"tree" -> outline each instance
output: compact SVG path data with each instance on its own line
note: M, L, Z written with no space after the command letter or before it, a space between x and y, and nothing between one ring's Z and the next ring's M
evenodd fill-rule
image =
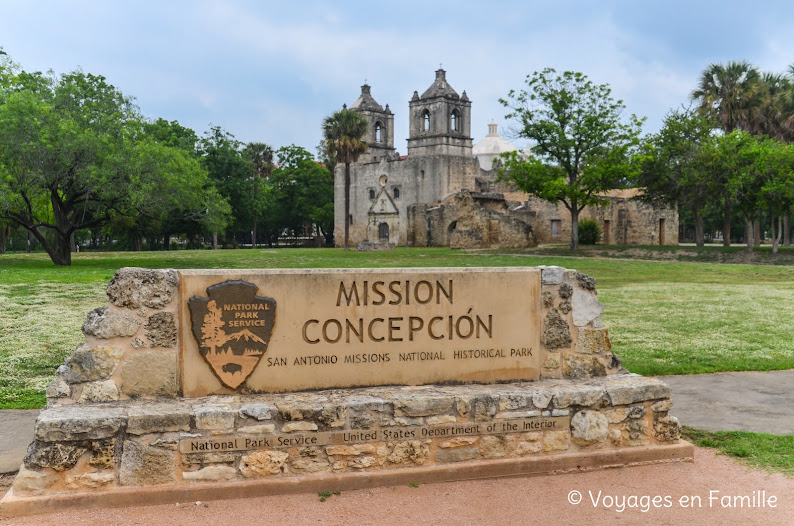
M510 111L505 118L518 120L518 136L529 139L534 157L525 159L516 152L504 153L504 166L499 169L500 178L512 181L520 189L553 203L562 202L571 214L571 250L578 249L578 216L583 207L603 204L599 193L625 184L632 176L633 166L628 162L631 149L637 145L642 121L632 114L625 123L620 117L625 107L622 102L613 100L609 85L594 85L584 74L567 71L558 76L554 69L548 68L526 77L527 88L517 93L511 89L507 99L499 99Z
M344 249L349 251L350 181L350 164L357 161L360 155L367 151L368 145L362 139L367 130L367 121L362 115L352 110L343 109L325 118L323 122L323 128L327 155L336 159L338 163L344 163L345 167Z
M701 154L703 143L710 140L713 124L699 113L691 110L672 111L666 115L661 130L646 141L638 158L640 169L635 184L643 189L641 200L655 204L672 205L689 209L692 213L695 226L695 239L697 246L704 246L703 212L712 195L712 185L711 172L703 166L704 160Z
M265 143L249 142L244 148L243 153L251 165L253 180L253 199L254 205L253 209L252 240L252 248L256 248L257 238L257 221L260 211L258 195L259 183L260 179L265 179L269 178L274 168L273 161L274 153L272 148Z
M756 117L761 105L761 77L758 69L746 62L730 61L727 65L711 64L702 72L697 88L691 95L692 100L698 102L700 110L709 118L713 119L727 135L739 128L747 128ZM724 219L723 234L725 246L730 246L731 214L732 203L725 193L724 198ZM721 177L728 178L729 174Z
M313 232L316 228L317 234L325 234L333 225L333 180L330 173L322 164L315 161L311 153L300 147L291 145L279 149L276 153L280 163L273 173L269 181L272 192L273 221L281 229L291 230L295 235L305 234L307 229Z
M778 141L769 141L762 169L762 183L758 193L759 206L771 215L771 235L773 243L773 253L778 253L779 238L782 233L780 228L776 229L776 222L781 223L780 218L784 215L789 213L794 205L794 146Z

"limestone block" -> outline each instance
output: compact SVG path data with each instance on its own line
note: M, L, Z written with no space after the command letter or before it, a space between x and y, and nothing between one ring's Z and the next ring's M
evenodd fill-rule
M364 454L371 454L376 452L376 447L371 444L358 444L354 445L344 445L326 446L326 454L333 456L356 456Z
M402 396L394 399L394 416L420 417L437 415L451 412L455 401L453 397L429 394L418 394L414 395Z
M347 409L341 405L324 405L317 418L318 421L332 428L342 427L345 425Z
M533 406L532 395L525 393L507 393L499 395L499 411L513 411L519 409L527 408Z
M429 425L437 425L453 423L457 422L457 417L450 415L442 415L440 416L427 417L426 422Z
M543 368L552 369L556 369L561 367L562 361L561 354L556 352L547 352L542 365Z
M123 409L119 408L92 407L90 411L84 410L84 406L71 405L46 409L38 417L35 428L35 436L37 440L46 442L67 441L75 441L89 439L93 440L112 437L119 432L126 420Z
M541 411L535 410L529 411L514 411L504 412L497 415L497 418L503 420L515 419L530 418L541 416Z
M130 408L129 413L127 430L128 434L139 435L154 433L173 432L190 430L190 415L186 408L162 406L144 406Z
M355 469L365 469L377 464L377 459L373 456L366 456L356 457L349 461L348 466Z
M116 480L115 473L109 472L102 473L94 472L81 474L69 475L65 476L65 483L66 487L72 490L86 490L106 487L114 484Z
M119 392L115 382L109 378L108 380L85 383L82 388L81 395L77 401L78 403L103 402L115 401L119 399Z
M626 375L612 377L606 380L605 387L613 406L628 405L649 400L670 398L670 388L660 380L656 379L634 375Z
M242 434L264 434L271 433L275 431L275 424L259 424L261 425L246 426L240 427L237 431Z
M542 294L542 298L543 306L547 308L553 307L554 301L556 298L555 294L550 291L544 291Z
M575 279L578 285L583 289L587 291L596 291L596 280L592 277L577 271L573 271L575 274Z
M221 405L194 406L193 413L196 429L203 430L222 430L233 429L235 424L235 412L229 406Z
M132 339L130 343L133 348L138 349L145 347L145 344L143 340L137 337L136 337Z
M239 412L242 417L252 418L260 421L272 419L277 410L275 405L267 403L249 403L241 406Z
M655 421L653 429L653 434L655 439L662 442L675 442L680 438L681 428L680 424L677 418L673 416L664 416Z
M604 308L603 304L597 300L593 294L578 289L574 289L571 301L573 311L573 322L575 326L580 327L585 326L600 316Z
M563 313L563 314L567 314L571 312L573 308L571 303L568 301L561 301L558 307L559 311Z
M648 425L646 421L642 420L629 420L626 425L626 429L629 437L629 445L640 445L645 443L648 435Z
M583 327L578 329L578 338L575 350L579 353L599 354L611 351L611 343L608 334L608 330L603 328L599 329Z
M608 438L611 444L615 446L620 446L622 442L622 432L618 429L610 429L608 434Z
M87 452L87 448L73 444L65 443L59 443L51 444L34 441L29 446L24 461L25 466L29 468L50 468L58 471L62 471L73 468L81 456Z
M551 412L551 416L554 417L568 416L571 412L567 409L553 409Z
M560 368L551 368L542 367L540 377L542 379L559 379L563 378L562 371Z
M305 421L297 421L295 422L290 422L286 424L282 427L281 431L287 433L305 431L317 431L318 427L316 423Z
M643 418L646 414L647 410L644 405L635 405L628 408L628 418L633 419L639 419Z
M604 389L597 385L579 384L566 384L561 386L554 395L554 407L560 409L567 408L573 406L583 406L588 407L597 403L604 394Z
M550 431L545 433L542 445L542 451L546 452L564 450L568 449L570 445L568 432L564 431Z
M212 466L208 466L196 471L183 472L182 475L183 480L196 481L227 481L237 478L238 472L236 468L230 466L220 465L214 465Z
M369 429L373 427L380 427L389 425L393 417L394 411L392 403L388 400L372 397L352 397L348 399L348 406L347 413L350 424L353 429Z
M435 460L439 463L448 463L466 461L478 458L479 450L475 448L466 448L464 449L451 449L437 450L435 454Z
M628 417L629 412L629 408L625 407L620 407L618 408L608 409L603 412L607 419L610 424L614 424L622 422Z
M597 411L588 410L584 410L576 413L571 420L572 439L575 444L585 446L604 443L607 438L609 430L609 423L606 416Z
M125 337L134 336L140 326L140 320L133 315L122 312L108 310L108 307L100 307L88 313L87 318L82 327L82 333L102 339L109 339L117 337Z
M89 465L97 467L110 469L115 468L116 462L116 447L115 449L116 439L108 439L106 440L95 441L91 442L91 456L89 460Z
M664 413L670 411L673 407L673 401L669 399L665 400L662 400L651 405L651 410L655 413Z
M53 485L58 481L58 475L51 472L41 472L28 469L22 466L13 481L12 488L15 494L31 494L36 495L41 494L44 490Z
M564 268L556 266L548 266L543 268L541 272L541 281L542 285L557 285L562 283L565 270Z
M311 404L296 402L281 402L276 404L280 416L284 421L305 420L313 419L314 415L322 410L321 406Z
M71 388L68 384L63 378L59 376L50 382L47 388L45 393L47 398L62 398L71 396Z
M470 446L476 443L479 439L479 437L458 437L439 443L438 446L439 448L446 449L455 448L463 446Z
M137 352L128 358L120 367L121 385L122 393L131 397L149 397L164 396L175 397L177 392L177 360L175 351L146 351Z
M606 376L607 372L607 364L599 356L589 355L581 355L573 353L565 353L563 361L563 366L562 370L564 378L577 379L583 379L602 376Z
M555 350L561 348L566 348L570 346L572 339L569 326L566 320L561 316L557 310L552 308L547 311L543 324L542 339L543 345L549 350Z
M458 414L462 417L467 418L471 413L471 405L467 399L461 398L455 398L455 409Z
M559 294L562 299L566 300L570 299L573 293L573 288L568 284L564 284L560 286L559 290Z
M554 396L554 394L546 390L540 389L532 392L532 401L533 405L539 409L545 409L549 404Z
M137 309L143 305L154 309L160 309L169 304L176 295L179 280L177 272L173 270L155 270L127 267L116 272L107 289L107 293L110 300L115 306Z
M283 451L272 451L257 451L243 456L240 462L239 467L242 474L246 477L258 477L277 474L284 471L289 454Z
M505 435L487 436L481 438L478 447L482 458L488 459L493 458L500 458L510 456L516 448L517 440L517 436Z
M474 421L480 422L492 420L499 410L499 399L497 396L489 395L480 395L478 394L470 399L471 409L471 416Z
M69 384L108 379L112 375L116 368L122 355L121 351L108 347L101 346L92 348L85 345L80 345L66 361L66 367L64 373L64 378Z
M164 347L169 348L175 346L177 341L177 327L173 313L169 312L158 312L149 317L144 327L146 337L149 341L151 347Z
M291 469L299 473L317 473L330 471L330 463L319 448L306 448L299 451L297 455L292 456L289 463Z
M405 442L400 442L396 444L387 458L388 462L395 464L411 463L422 464L429 458L430 452L429 447L425 442L419 441L407 441Z
M203 465L217 463L235 463L239 461L242 456L242 452L211 452L207 453L198 453L186 454L182 456L183 464L190 466L190 465L201 464Z
M517 446L516 450L516 454L520 456L524 456L537 453L541 451L542 445L541 441L534 442L520 441Z
M123 450L120 468L120 484L127 486L153 485L176 482L176 453L172 451L146 446L131 440L126 440L123 444Z

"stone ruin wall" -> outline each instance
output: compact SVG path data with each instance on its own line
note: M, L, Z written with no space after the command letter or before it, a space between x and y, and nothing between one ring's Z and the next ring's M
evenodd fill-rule
M121 269L108 286L109 306L92 311L83 327L87 341L73 352L47 390L48 406L36 423L35 436L10 494L19 497L156 485L193 485L205 482L258 480L303 475L350 473L566 453L586 452L678 443L680 426L668 413L672 406L669 388L659 381L628 374L612 354L607 329L602 327L594 278L558 267L542 267L541 282L542 303L541 370L539 381L488 385L378 387L281 394L214 396L202 398L179 398L178 345L179 274L172 270ZM494 432L469 436L410 439L397 437L362 443L262 448L254 451L180 452L179 441L223 436L252 437L346 431L351 433L402 429L406 426L431 429L447 425L487 424L489 429L508 421L537 417L564 419L563 428L521 432Z

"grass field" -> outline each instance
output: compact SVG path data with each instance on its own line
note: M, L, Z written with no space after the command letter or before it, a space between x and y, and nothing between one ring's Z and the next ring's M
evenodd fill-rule
M198 251L75 254L72 267L55 268L44 254L7 254L0 257L0 408L41 407L44 403L43 391L57 367L82 339L80 328L88 310L107 304L104 289L116 270L124 266L163 268L299 268L515 266L558 265L577 269L597 278L600 300L607 306L602 318L610 331L615 353L621 356L627 369L644 375L679 374L733 370L764 370L794 368L794 335L790 329L794 300L794 267L644 261L590 257L578 258L492 251L464 252L445 249L402 249L389 253L360 253L331 249L309 249Z
M682 433L682 437L699 446L717 449L720 453L737 458L742 462L750 466L770 472L780 472L789 477L794 477L794 435L778 435L733 431L714 432L695 429L684 426Z

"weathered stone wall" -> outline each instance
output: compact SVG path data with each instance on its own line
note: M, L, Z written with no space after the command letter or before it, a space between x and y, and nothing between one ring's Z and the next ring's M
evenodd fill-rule
M57 404L106 402L143 397L176 397L178 393L178 376L177 371L179 342L178 319L178 273L173 270L155 270L128 268L117 272L107 290L110 305L90 311L82 328L86 339L57 371L57 375L46 390L49 405Z
M559 267L541 267L542 323L541 348L542 371L540 381L485 385L380 387L266 395L236 395L192 398L179 397L177 351L179 344L178 309L188 298L179 298L179 273L172 270L121 269L108 286L110 306L90 312L85 324L86 344L79 347L61 368L47 392L49 404L36 422L35 437L6 500L128 487L178 485L280 478L301 475L354 473L548 455L552 456L678 443L680 431L678 421L667 413L672 407L669 388L659 381L633 375L622 369L599 318L604 306L598 302L594 278ZM222 444L205 450L191 450L193 443Z
M449 241L450 248L457 249L498 248L523 248L537 245L530 225L521 218L511 213L502 195L479 194L476 199L468 190L463 190L455 196L457 221Z
M605 208L587 207L580 213L580 220L592 219L598 222L604 234L601 242L605 244L630 245L677 245L679 225L677 209L656 207L630 198L637 194L631 190L614 192L615 195L606 195L608 204ZM531 216L530 223L539 243L566 243L570 240L571 230L571 220L570 213L563 204L554 205L537 197L523 196L527 199L525 207L535 213ZM552 221L559 221L557 235L552 234Z

